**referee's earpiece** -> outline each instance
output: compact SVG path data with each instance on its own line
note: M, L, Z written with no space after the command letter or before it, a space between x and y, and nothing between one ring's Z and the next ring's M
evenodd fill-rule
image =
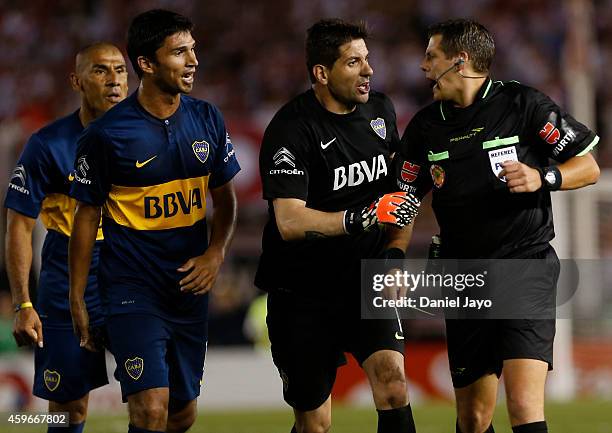
M441 74L436 78L436 82L439 82L440 79L449 72L455 68L464 64L465 60L461 57L460 57L447 69ZM455 72L465 78L482 78L480 77L468 77L463 75L459 69Z
M488 75L480 76L468 76L463 74L461 69L457 69L457 74L461 76L462 78L473 79L480 79L488 77L486 76ZM455 62L451 68L454 67L458 67L465 64L465 59L461 57L459 57Z

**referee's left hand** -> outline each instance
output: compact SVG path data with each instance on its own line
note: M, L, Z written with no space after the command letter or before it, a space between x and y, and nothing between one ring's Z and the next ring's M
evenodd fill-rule
M209 248L204 254L190 259L177 270L180 272L189 272L185 277L181 279L179 283L181 292L190 293L197 295L202 295L208 292L214 284L218 275L223 259L222 254L214 250Z
M505 176L507 183L507 185L511 193L515 193L534 192L541 188L542 184L539 172L535 169L519 161L506 161L502 163L503 169L497 176L501 178Z

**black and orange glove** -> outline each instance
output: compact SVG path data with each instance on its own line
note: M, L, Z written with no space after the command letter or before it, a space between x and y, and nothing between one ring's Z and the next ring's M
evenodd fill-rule
M412 194L401 192L397 192L384 195L369 205L363 208L355 208L346 210L344 214L344 228L346 233L351 234L362 232L376 224L389 224L401 228L411 223L418 213L418 209L421 201Z

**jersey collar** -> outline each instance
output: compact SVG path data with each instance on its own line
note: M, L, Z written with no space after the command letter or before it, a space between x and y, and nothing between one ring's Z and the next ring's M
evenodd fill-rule
M180 96L180 101L179 106L175 112L169 117L165 119L161 119L154 116L145 109L140 103L137 96L139 90L135 90L129 97L132 101L133 106L135 107L137 111L141 113L145 118L155 124L160 125L168 125L169 123L173 123L180 118L184 103L183 99L183 95Z
M493 83L492 79L488 76L487 78L477 93L476 97L476 101L480 101L486 99L490 94L492 89Z
M79 116L80 110L80 108L74 112L70 115L71 121L74 122L75 129L79 131L83 131L85 129L83 125Z
M438 105L439 105L439 109L442 120L446 120L450 118L465 112L471 112L473 108L477 107L485 101L491 95L493 86L493 82L491 78L487 76L487 78L478 91L474 100L474 103L467 107L463 108L455 107L447 101L440 101Z
M361 104L357 104L355 110L349 113L345 114L340 114L334 113L326 109L318 100L315 94L313 89L309 89L306 93L308 94L311 101L316 110L325 116L342 121L345 120L350 120L360 115L360 110Z

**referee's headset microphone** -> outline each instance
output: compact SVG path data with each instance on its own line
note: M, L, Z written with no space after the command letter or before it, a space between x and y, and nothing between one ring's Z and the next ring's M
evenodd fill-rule
M460 57L447 69L440 75L435 79L436 83L438 83L440 79L454 68L462 65L466 62L465 61L464 59ZM459 69L457 72L462 78L475 79L487 78L485 77L487 76L467 76L463 74Z

